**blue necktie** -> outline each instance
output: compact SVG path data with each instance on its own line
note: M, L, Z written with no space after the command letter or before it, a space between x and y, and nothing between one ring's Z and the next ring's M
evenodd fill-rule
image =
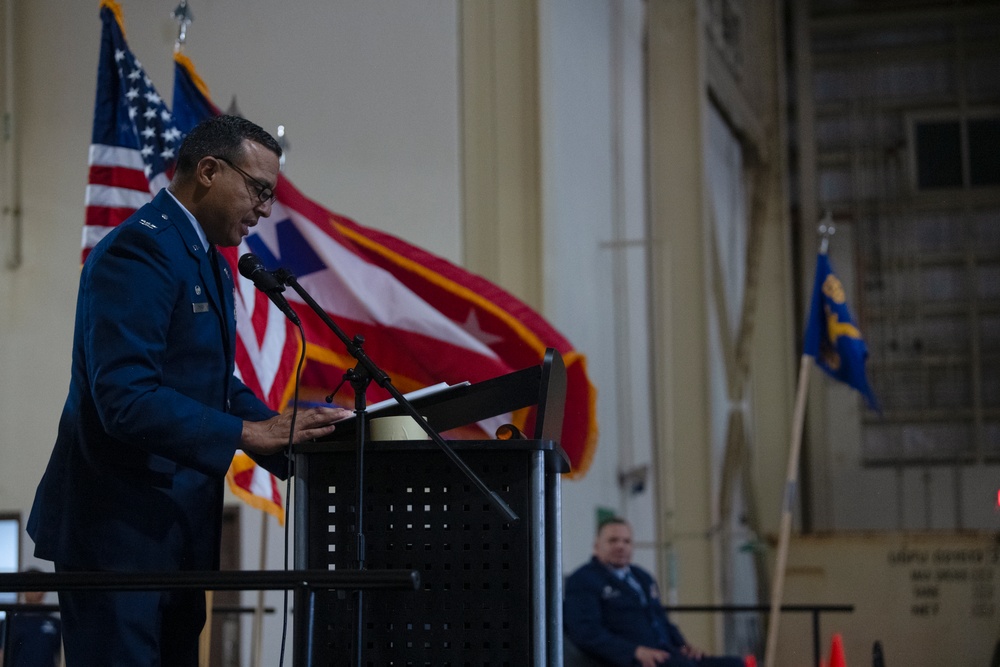
M643 590L641 585L633 575L630 569L626 569L623 578L636 592L639 596L644 607L647 603L647 598L645 593Z

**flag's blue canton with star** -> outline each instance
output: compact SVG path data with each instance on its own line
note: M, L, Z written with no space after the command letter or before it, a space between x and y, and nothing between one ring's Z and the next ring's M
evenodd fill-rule
M113 99L99 100L95 109L94 142L140 150L148 179L165 172L175 159L182 135L173 122L171 114L138 60L129 48L114 16L108 8L101 12L106 34L110 35L110 44L106 39L102 45L101 67L98 89L114 95ZM101 110L114 104L114 113L109 115L109 122L100 123ZM113 49L114 71L108 72L105 48ZM110 137L108 132L113 126L113 133Z
M102 34L89 165L87 196L87 217L83 232L83 254L84 260L92 247L110 230L151 199L152 195L168 183L168 172L173 166L182 136L166 105L125 40L116 4L105 1L101 6Z

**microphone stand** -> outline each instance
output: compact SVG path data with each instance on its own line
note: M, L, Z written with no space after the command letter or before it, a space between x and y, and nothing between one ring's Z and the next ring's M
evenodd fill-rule
M372 381L387 391L420 426L437 445L468 478L500 514L510 523L518 523L519 517L457 454L392 383L390 378L369 358L363 347L364 339L360 334L350 339L298 282L293 274L282 268L271 272L279 283L291 287L343 343L348 352L358 363L344 375L353 387L355 395L357 466L357 497L356 520L358 570L364 570L366 565L365 540L363 526L363 489L364 471L363 458L367 419L366 402L366 389ZM362 590L357 590L357 664L362 665Z

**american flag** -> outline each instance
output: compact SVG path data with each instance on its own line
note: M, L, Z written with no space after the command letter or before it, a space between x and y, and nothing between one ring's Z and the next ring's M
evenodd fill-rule
M86 196L86 217L83 229L83 260L108 231L150 200L152 196L168 183L168 169L172 166L182 135L174 123L170 112L141 65L126 43L120 8L116 3L106 0L100 5L103 24L92 139L89 151L89 172Z

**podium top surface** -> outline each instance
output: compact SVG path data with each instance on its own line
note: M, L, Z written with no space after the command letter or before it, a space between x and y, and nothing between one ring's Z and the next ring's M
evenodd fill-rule
M517 439L513 440L447 440L448 445L457 451L465 450L522 451L562 452L561 448L555 441L547 440ZM429 440L407 440L369 441L365 443L366 451L389 451L416 450L439 451L438 445L434 441ZM292 455L354 452L357 444L353 441L313 441L296 445L292 449Z
M524 432L527 438L558 441L562 433L566 388L566 370L559 352L550 348L545 353L543 363L470 385L455 385L442 392L414 399L409 402L436 432L440 433L529 407L535 407L533 430ZM336 431L320 442L354 441L357 417L338 422ZM373 418L408 414L402 405L395 404L368 416Z

